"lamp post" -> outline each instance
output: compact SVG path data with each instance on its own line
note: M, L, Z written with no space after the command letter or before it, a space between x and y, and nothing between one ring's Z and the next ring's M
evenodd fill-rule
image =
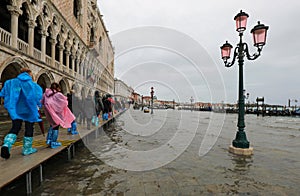
M191 112L193 108L193 103L194 99L191 95L190 102L191 100Z
M248 49L247 43L244 43L242 39L243 37L243 33L246 29L247 18L250 16L241 10L234 18L236 22L236 29L239 33L240 40L234 50L233 58L232 62L226 62L230 57L231 50L233 46L227 42L221 46L221 52L222 58L225 64L225 67L232 67L237 57L238 61L239 69L239 94L238 99L239 103L238 124L237 123L238 131L235 139L232 143L233 147L245 149L249 148L249 142L246 137L246 133L244 132L245 124L244 120L245 110L244 106L245 104L245 99L243 91L244 90L243 79L243 69L244 57L246 56L248 60L255 60L260 56L262 49L266 42L267 31L269 27L259 23L250 31L253 35L254 42L254 46L257 47L257 53L250 55Z
M141 106L142 104L142 109L141 109L143 112L144 104L144 99L142 94L142 102Z
M173 111L175 108L175 99L173 99Z
M151 87L151 93L150 91L151 95L151 114L153 114L153 100L154 90L153 89L155 88Z

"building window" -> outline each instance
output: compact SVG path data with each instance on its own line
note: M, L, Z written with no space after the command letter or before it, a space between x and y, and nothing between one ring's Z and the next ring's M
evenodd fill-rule
M73 0L73 14L75 17L79 22L80 24L81 20L81 12L80 14L81 10L81 6L82 8L81 4L81 0Z
M0 2L0 18L1 16L0 28L2 28L7 31L10 32L11 32L10 27L11 29L11 15L8 10L7 7L10 4L6 1L2 0Z
M90 33L90 41L92 44L95 40L95 37L94 30L95 29L91 28Z

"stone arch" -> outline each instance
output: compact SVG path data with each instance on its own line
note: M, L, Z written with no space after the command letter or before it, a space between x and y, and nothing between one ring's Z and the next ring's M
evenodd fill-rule
M31 3L26 0L22 0L19 6L19 8L25 7L23 8L25 8L24 10L28 16L29 19L33 19L33 15L34 16L32 8ZM23 14L25 14L24 12Z
M2 64L0 71L1 75L1 79L0 80L3 85L6 80L8 80L17 77L20 72L20 69L24 67L27 67L28 69L28 66L25 61L20 57L12 57L8 59Z
M16 0L9 0L12 6L19 6L18 3L20 1Z
M68 84L67 79L63 78L59 81L60 87L61 85L61 90L62 94L66 95L70 90L70 88Z
M54 81L54 78L52 74L49 70L47 71L42 70L37 74L36 79L37 77L37 83L42 87L43 91L44 92L46 88L49 88Z
M47 19L51 18L51 10L50 10L48 5L47 2L44 1L42 4L41 9L42 14L45 19Z

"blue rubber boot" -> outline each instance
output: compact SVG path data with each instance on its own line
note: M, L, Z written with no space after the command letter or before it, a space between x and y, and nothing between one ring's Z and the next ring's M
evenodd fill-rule
M17 135L16 134L12 134L10 133L9 135L8 133L4 139L4 143L2 147L1 148L1 157L7 159L10 157L10 151L12 146L15 142L17 138Z
M96 127L100 126L99 125L99 119L100 118L96 117L95 124Z
M48 145L52 144L51 143L53 132L53 130L51 126L48 130L47 136L46 139L46 144Z
M57 130L53 130L53 132L51 144L51 148L53 148L53 149L58 147L62 145L61 144L60 142L57 142L58 135L59 131Z
M71 124L71 134L74 135L78 134L77 129L77 125L76 121L73 121Z
M36 148L32 148L33 138L34 137L24 137L23 140L23 147L22 154L25 155L33 154L33 153L37 152L37 149Z

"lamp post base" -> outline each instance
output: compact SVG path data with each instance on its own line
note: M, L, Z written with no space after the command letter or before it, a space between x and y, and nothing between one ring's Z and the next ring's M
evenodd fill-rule
M253 149L252 147L248 148L237 148L231 145L230 144L229 151L229 152L237 155L242 155L249 156L253 154Z

